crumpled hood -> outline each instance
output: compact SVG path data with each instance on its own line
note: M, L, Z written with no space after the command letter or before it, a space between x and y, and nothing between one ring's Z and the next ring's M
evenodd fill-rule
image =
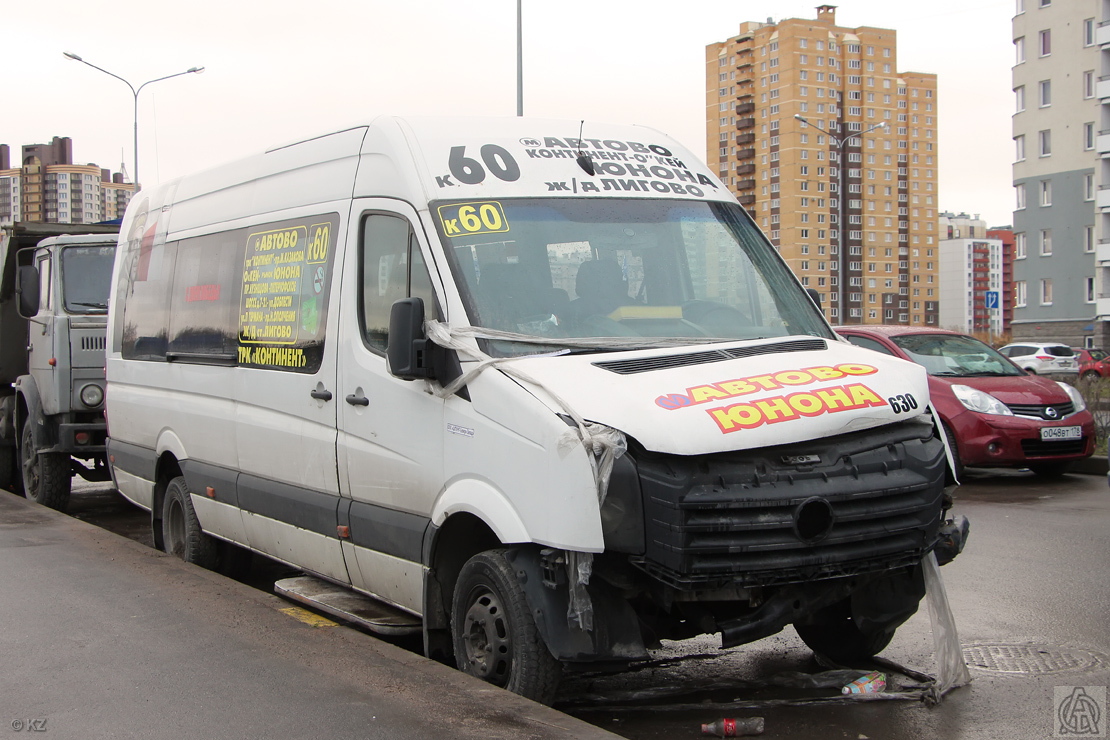
M534 391L558 412L560 405L541 389L548 390L585 419L617 428L653 452L691 455L761 447L830 436L912 418L924 412L929 402L927 374L921 366L843 342L805 336L676 348L524 358L513 364L543 387Z

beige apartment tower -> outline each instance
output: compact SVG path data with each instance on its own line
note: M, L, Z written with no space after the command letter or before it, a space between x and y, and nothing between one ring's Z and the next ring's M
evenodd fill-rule
M935 74L897 72L896 31L869 27L845 28L835 25L835 5L817 7L817 18L741 23L738 36L707 46L707 158L805 284L820 293L825 314L832 323L938 325L937 99Z

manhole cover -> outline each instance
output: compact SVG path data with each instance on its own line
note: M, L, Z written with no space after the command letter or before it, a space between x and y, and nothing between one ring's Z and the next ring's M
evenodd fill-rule
M1023 674L1038 675L1074 671L1087 671L1106 664L1106 656L1081 648L1070 648L1024 644L979 644L964 647L963 654L968 666L984 671L1002 674Z

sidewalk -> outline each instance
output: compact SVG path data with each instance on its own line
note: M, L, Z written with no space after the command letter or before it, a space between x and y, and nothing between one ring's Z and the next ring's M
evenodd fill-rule
M0 695L0 731L18 737L43 727L50 738L329 738L479 738L485 739L614 738L611 734L359 632L339 626L312 626L278 610L292 607L290 603L7 493L0 491L0 669L5 677Z

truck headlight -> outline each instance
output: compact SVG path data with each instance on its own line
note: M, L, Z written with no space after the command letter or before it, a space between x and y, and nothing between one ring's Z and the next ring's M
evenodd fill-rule
M104 396L103 390L97 384L88 384L81 388L80 397L82 403L91 408L97 407L103 402Z

